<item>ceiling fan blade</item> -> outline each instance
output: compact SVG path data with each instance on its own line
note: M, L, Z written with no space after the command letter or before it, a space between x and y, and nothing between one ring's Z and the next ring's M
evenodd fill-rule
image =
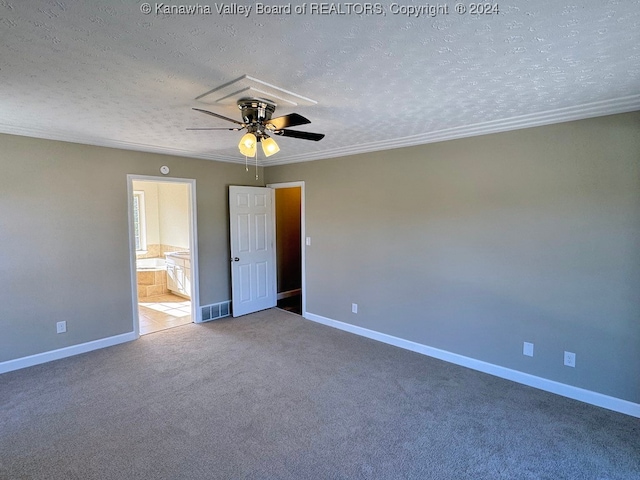
M303 139L315 141L321 140L325 135L323 134L308 132L292 130L286 130L278 130L273 132L274 134L282 136Z
M266 122L265 121L266 125L271 125L275 130L279 130L288 127L301 125L311 123L308 119L296 113L291 114L273 118Z
M216 113L201 109L195 108L193 108L193 110L201 112L221 119L244 126L245 125L241 122L222 115Z
M243 129L244 128L186 128L186 130L220 130L235 131L239 131Z

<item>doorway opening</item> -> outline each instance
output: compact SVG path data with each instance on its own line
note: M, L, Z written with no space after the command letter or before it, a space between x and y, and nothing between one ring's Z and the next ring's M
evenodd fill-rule
M277 279L277 307L303 316L305 310L304 293L304 197L303 192L304 184L300 182L285 183L269 185L274 191L275 207L275 224Z
M134 289L134 330L143 335L187 324L196 321L195 308L197 266L195 247L195 204L194 181L156 177L129 176L129 191L133 268L132 277Z

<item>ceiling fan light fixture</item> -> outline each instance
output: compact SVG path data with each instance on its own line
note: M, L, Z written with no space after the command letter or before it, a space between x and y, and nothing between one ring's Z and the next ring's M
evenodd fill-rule
M242 137L238 146L241 153L247 157L251 157L255 156L257 149L257 140L256 136L252 133L247 133Z
M278 152L280 149L274 139L270 137L264 137L261 141L263 151L266 157L269 157L274 154Z
M325 134L294 130L287 128L312 123L308 119L299 114L293 113L273 118L272 117L277 105L273 101L261 98L244 97L237 101L237 106L241 111L243 122L239 121L214 112L197 108L192 109L200 112L236 124L234 128L193 128L187 130L231 130L235 131L246 130L247 132L240 140L238 147L241 154L248 158L257 158L257 143L262 143L262 150L267 158L279 152L280 148L271 135L277 135L294 138L315 141L321 140Z

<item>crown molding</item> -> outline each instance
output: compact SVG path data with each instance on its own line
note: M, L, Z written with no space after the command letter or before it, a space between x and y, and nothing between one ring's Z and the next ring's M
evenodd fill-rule
M263 166L270 166L340 157L445 141L535 127L635 111L640 110L640 95L629 96L547 111L491 121L456 127L399 138L315 152L270 159Z
M259 161L259 165L264 167L326 159L406 147L503 132L559 123L640 110L640 94L596 102L497 120L461 126L399 138L306 153L298 153L291 155L279 155L274 158ZM231 163L244 164L244 158L233 156L204 153L169 147L116 140L60 131L54 129L33 128L0 124L0 133L96 146L209 160Z
M205 159L210 160L234 163L244 163L244 159L222 155L197 153L192 151L169 147L104 138L98 138L93 136L80 134L72 134L54 129L47 129L13 126L0 123L0 133L28 137L94 146L119 149L184 157Z

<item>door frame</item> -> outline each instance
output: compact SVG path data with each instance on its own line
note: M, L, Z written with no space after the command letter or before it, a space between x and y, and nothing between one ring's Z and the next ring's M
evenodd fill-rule
M301 291L302 317L305 318L307 313L306 308L306 226L305 185L305 181L296 181L294 182L288 182L267 184L266 186L272 189L272 203L274 212L273 219L274 236L277 243L278 239L275 236L276 228L275 209L275 190L282 188L291 188L300 187L301 203L300 229L301 255Z
M139 338L139 322L136 259L133 205L133 180L160 183L177 183L188 184L190 188L189 216L191 273L191 318L194 323L202 323L199 306L199 282L197 240L197 209L196 180L186 178L127 174L127 192L129 235L130 263L133 319L133 332Z

